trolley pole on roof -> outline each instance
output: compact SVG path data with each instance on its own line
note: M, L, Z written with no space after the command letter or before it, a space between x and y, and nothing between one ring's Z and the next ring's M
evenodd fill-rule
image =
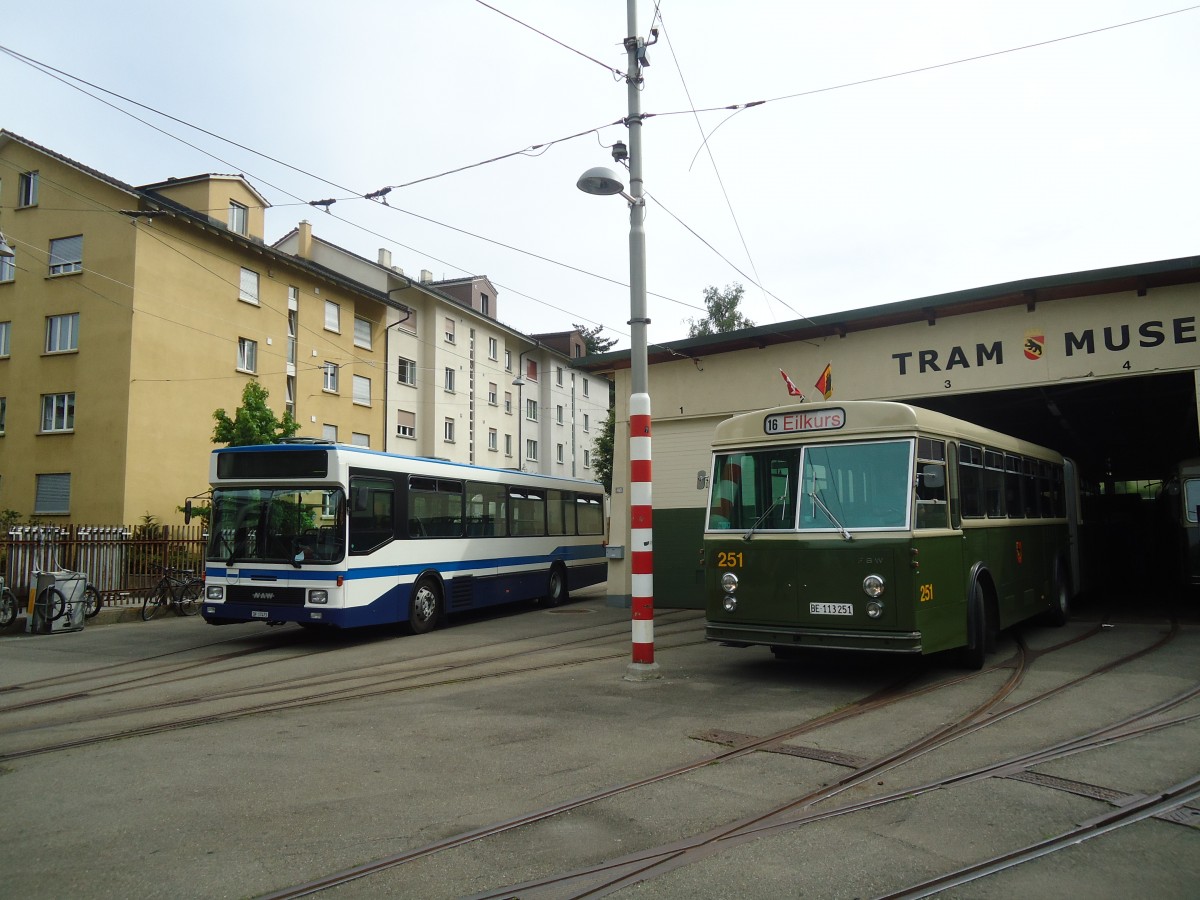
M653 556L651 468L651 406L648 388L646 256L644 223L645 215L642 170L642 116L640 106L641 70L647 63L645 41L637 37L636 0L627 0L628 35L624 42L628 55L627 81L629 150L620 142L613 147L613 160L627 163L629 171L629 193L616 172L601 166L590 169L578 179L577 186L583 192L600 195L621 195L630 205L630 230L629 241L630 269L631 395L629 399L629 526L632 618L632 656L624 679L638 682L661 677L654 659L653 614Z

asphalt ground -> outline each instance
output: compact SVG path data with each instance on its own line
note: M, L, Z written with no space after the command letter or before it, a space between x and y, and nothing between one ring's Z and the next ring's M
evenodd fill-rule
M1193 698L1153 719L1164 727L1006 774L979 778L804 824L793 822L731 836L730 829L828 788L861 766L968 717L1010 680L1021 639L1032 658L1015 688L974 720L986 726L801 808L822 812L931 783L1111 725L1200 685L1200 629L1194 609L1166 602L1084 609L1063 629L1030 626L1003 635L984 672L968 677L943 661L828 653L780 663L764 649L731 649L704 642L701 612L660 610L656 617L656 679L629 681L630 615L589 590L558 609L525 607L456 619L451 627L416 638L388 628L333 636L259 625L213 628L197 618L104 611L79 633L28 635L17 625L0 632L0 810L0 898L259 897L383 860L392 864L325 892L339 897L570 897L595 888L629 897L876 897L1070 830L1200 775L1200 702ZM1200 883L1200 804L1165 818L1147 818L945 891L947 897L1196 897ZM803 726L898 684L905 699L807 731ZM605 889L622 857L672 846L676 853L635 864L646 873ZM552 879L599 866L608 867L571 883Z

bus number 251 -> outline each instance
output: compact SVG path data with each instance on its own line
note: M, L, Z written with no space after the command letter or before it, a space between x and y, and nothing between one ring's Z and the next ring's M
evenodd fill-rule
M743 566L743 552L732 552L722 551L717 554L717 564L718 568L739 568Z

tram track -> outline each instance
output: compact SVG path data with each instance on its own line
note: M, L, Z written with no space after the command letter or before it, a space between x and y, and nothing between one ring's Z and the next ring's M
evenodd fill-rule
M321 645L308 632L296 631L285 635L285 643L276 641L151 672L146 672L118 681L100 684L91 681L101 673L118 667L133 666L226 642L216 642L143 659L98 668L69 676L57 676L14 686L9 690L30 689L67 678L84 680L88 688L1 706L0 715L84 699L97 699L150 686L158 688L211 677L213 665L263 653L276 653L283 647L300 646L305 652L221 669L214 674L227 675L266 665L283 664L316 655L352 649L347 644ZM300 679L282 679L248 688L219 692L121 710L103 716L172 707L202 699L225 699L277 689L298 688L306 682L328 685L358 679L369 673L378 674L381 670L418 662L423 664L439 657L460 655L465 651L453 649L430 655L408 657L393 662L358 665ZM601 629L617 632L623 625L597 624L564 630L558 634ZM611 635L603 634L566 642L542 649L555 649L586 641L605 639ZM472 651L489 647L512 646L508 640L473 646ZM430 672L452 668L451 664L432 668ZM494 660L519 654L509 653L490 658ZM71 722L87 721L73 714ZM669 615L662 618L668 626L672 620Z
M270 900L305 896L379 873L492 836L550 819L572 810L705 767L727 762L758 750L768 750L807 732L1006 667L1014 670L994 692L959 719L897 750L858 766L850 775L757 815L669 847L642 851L626 859L609 861L571 873L478 895L477 899L540 896L571 897L600 895L658 876L739 841L751 840L768 829L788 828L862 808L915 796L911 791L840 807L827 812L811 813L810 808L895 767L993 723L999 722L1059 693L1163 647L1178 635L1177 625L1151 645L1108 662L1085 674L1000 712L993 712L1021 683L1033 662L1102 632L1103 622L1083 633L1040 651L1029 651L1021 641L1014 657L989 667L982 672L947 679L907 692L895 686L847 707L762 738L748 738L724 752L563 803L357 866L301 885L265 895Z
M329 682L317 675L305 681L318 683L322 689L294 697L250 704L232 709L162 721L19 749L0 752L0 763L119 740L222 723L253 716L314 707L347 701L369 699L404 692L463 684L489 679L571 667L627 656L627 648L586 655L562 661L511 666L498 670L469 674L467 670L519 658L542 656L599 640L609 640L616 635L604 634L557 643L532 650L504 653L456 664L440 665L378 678L366 684L329 689ZM226 699L245 699L288 690L302 690L308 685L282 682L268 688L262 687L152 703L101 712L88 716L73 715L69 719L39 723L28 727L4 730L0 735L9 738L68 725L74 727L84 723L142 714L189 708ZM673 642L666 639L693 631L689 623L683 623L674 633L669 626L659 628L658 639L664 649L705 643L702 639ZM344 676L340 681L359 680L380 667L376 665L361 667L362 675Z

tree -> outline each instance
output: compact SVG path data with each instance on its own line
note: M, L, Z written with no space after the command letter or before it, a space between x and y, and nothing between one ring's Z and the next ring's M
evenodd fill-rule
M301 425L286 411L282 420L277 419L267 404L268 393L257 381L250 381L245 386L242 396L242 405L235 411L234 418L230 419L223 408L214 411L213 416L216 422L212 442L235 446L276 443L295 434Z
M726 286L723 292L712 286L705 288L705 304L707 311L707 317L699 320L688 319L690 337L720 334L744 328L753 327L754 323L737 310L745 293L743 286L735 283Z
M593 453L592 466L598 481L603 484L606 493L611 494L615 424L615 408L610 404L606 418L593 445Z
M589 328L574 322L574 327L579 331L585 343L588 354L598 354L605 353L617 343L619 339L599 336L605 326L599 325Z

